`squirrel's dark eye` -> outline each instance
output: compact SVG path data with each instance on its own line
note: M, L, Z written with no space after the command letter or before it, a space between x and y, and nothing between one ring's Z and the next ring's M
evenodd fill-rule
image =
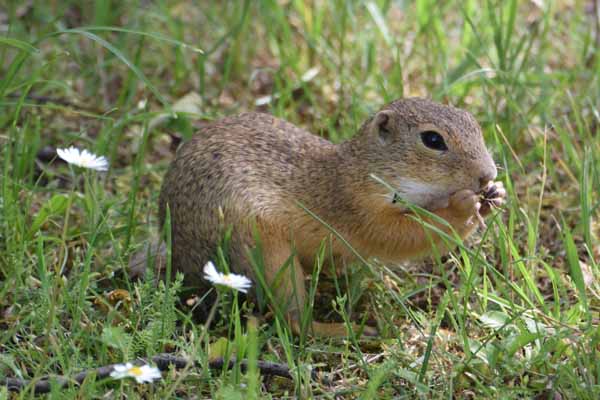
M443 137L437 132L433 131L425 131L421 133L421 138L424 145L430 148L435 150L444 151L448 149Z

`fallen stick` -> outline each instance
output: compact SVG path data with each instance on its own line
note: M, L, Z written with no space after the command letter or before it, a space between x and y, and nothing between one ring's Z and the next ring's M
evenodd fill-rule
M90 374L95 374L96 379L104 379L109 377L114 370L114 366L119 364L110 365L84 371L77 374L70 378L62 376L52 377L43 377L38 381L34 383L32 389L35 394L49 393L53 383L61 388L65 388L71 384L81 384ZM164 353L153 356L150 360L156 365L159 370L163 371L168 370L171 365L176 369L184 369L189 363L193 363L195 367L201 367L200 362L194 362L185 358ZM278 363L258 360L257 365L258 370L263 374L283 377L288 379L292 379L292 375L289 369L286 365ZM18 378L5 378L0 380L0 386L6 386L9 391L20 392L32 384L32 381ZM221 369L225 364L224 358L218 358L208 362L209 369ZM244 359L240 361L241 371L246 371L248 366L248 361ZM236 363L236 358L230 358L227 367L229 369L233 368ZM147 359L139 359L132 363L138 365L149 363ZM311 374L316 377L315 371Z

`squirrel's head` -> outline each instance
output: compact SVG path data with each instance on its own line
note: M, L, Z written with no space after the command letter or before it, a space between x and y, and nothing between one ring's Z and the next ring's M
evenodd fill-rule
M410 98L397 100L387 105L365 122L356 139L367 152L369 173L379 177L396 189L397 195L405 200L422 207L433 209L445 206L450 195L462 189L469 189L477 192L497 176L496 166L485 145L480 127L471 114L463 110L418 98ZM395 201L394 194L389 192L389 201Z

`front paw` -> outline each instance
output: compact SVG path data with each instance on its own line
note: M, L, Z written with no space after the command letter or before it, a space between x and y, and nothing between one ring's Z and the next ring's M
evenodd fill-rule
M502 182L491 182L479 193L479 201L481 202L481 206L478 212L483 216L488 215L493 209L501 207L505 203L506 193Z
M480 200L480 196L471 190L465 189L457 192L450 196L449 200L448 209L453 216L462 219L466 219L477 214L481 206Z

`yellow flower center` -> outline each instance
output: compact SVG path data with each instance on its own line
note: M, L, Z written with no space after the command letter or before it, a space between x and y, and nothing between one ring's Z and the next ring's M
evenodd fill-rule
M137 376L141 376L143 373L140 367L135 366L131 368L130 368L128 372L132 375Z

